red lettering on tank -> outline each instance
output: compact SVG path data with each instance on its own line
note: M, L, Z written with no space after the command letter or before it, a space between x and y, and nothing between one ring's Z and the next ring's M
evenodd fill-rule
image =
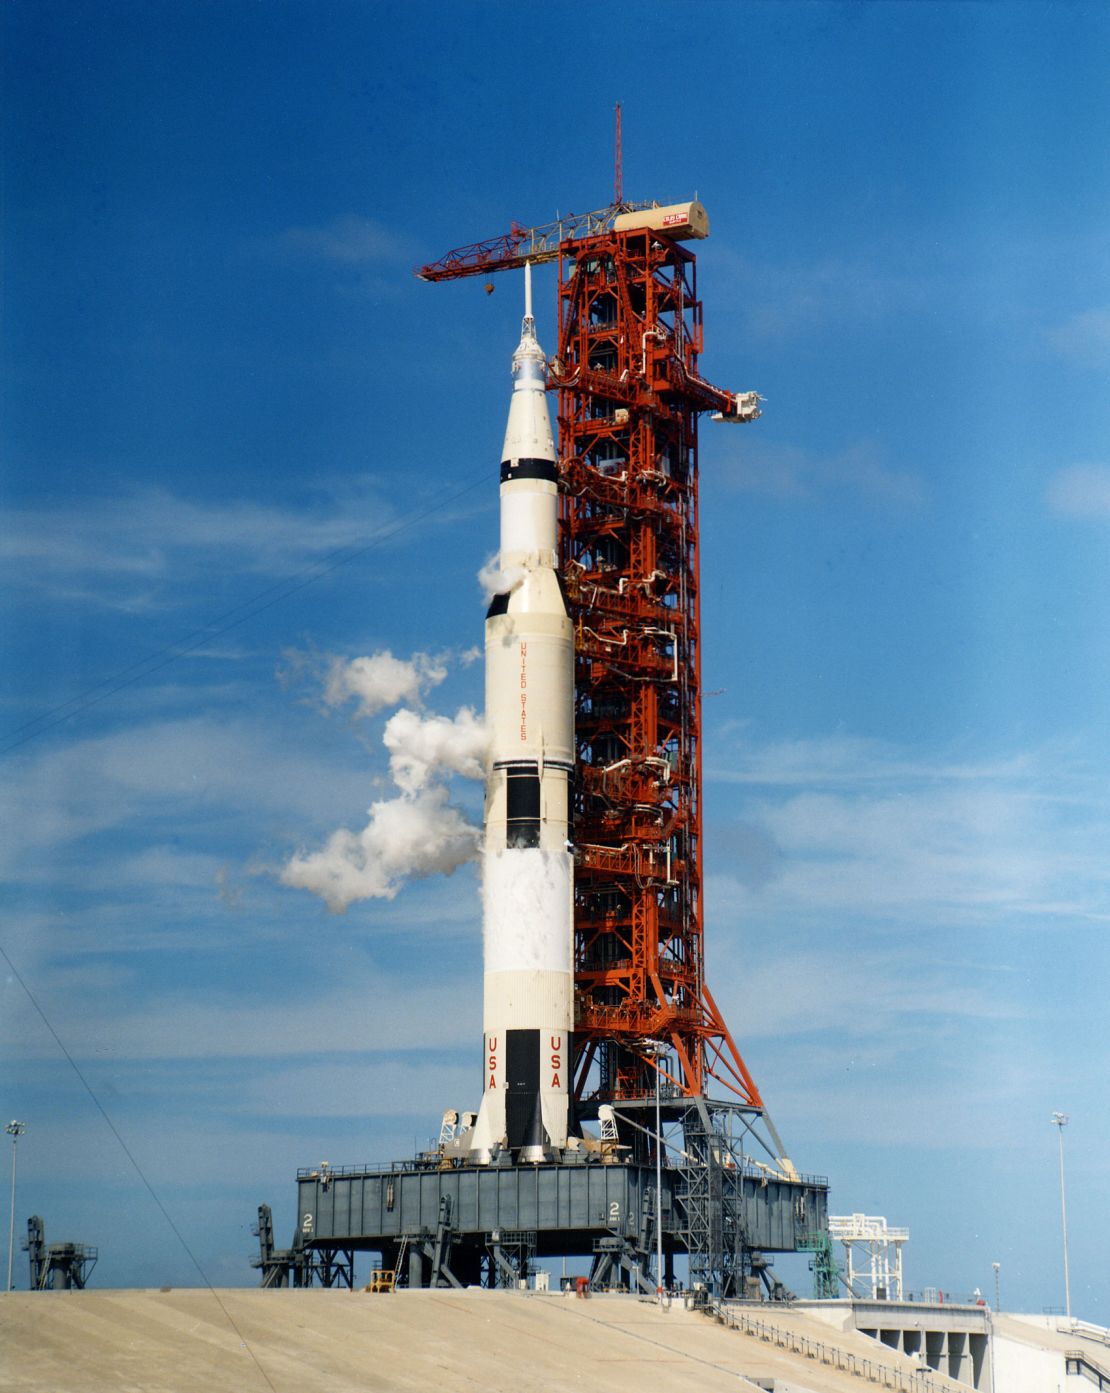
M495 1077L491 1074L487 1087L488 1090L495 1090L497 1086L496 1084Z
M528 739L526 706L527 700L527 644L526 640L521 640L519 647L520 651L520 672L519 676L520 696L520 740L525 743Z
M560 1076L556 1073L553 1077L551 1085L551 1089L560 1089L561 1087Z

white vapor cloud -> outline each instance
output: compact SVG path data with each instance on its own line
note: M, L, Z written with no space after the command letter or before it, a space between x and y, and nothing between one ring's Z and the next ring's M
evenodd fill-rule
M371 898L392 900L407 879L451 873L476 853L481 833L460 810L449 804L447 788L436 786L370 805L368 825L358 834L343 827L334 832L320 851L295 855L282 870L281 881L288 886L307 889L321 896L333 912L342 912L354 901Z
M483 778L488 737L482 720L470 707L461 707L454 717L423 715L406 705L389 717L382 735L397 796L372 803L367 824L359 833L343 827L333 832L321 849L294 854L281 871L281 883L318 894L333 912L341 912L357 900L394 898L407 880L452 872L476 854L482 831L449 801L444 781L454 775L475 779ZM352 698L358 702L357 716L368 717L401 702L419 703L425 690L446 680L447 660L419 652L406 661L385 650L366 657L332 661L325 678L324 703L333 708Z
M470 707L462 707L453 719L442 716L422 717L407 708L399 711L387 721L382 740L390 755L390 770L395 783L405 793L414 794L423 789L436 770L446 770L475 780L484 777L484 761L488 743L488 734L484 724Z
M336 658L329 668L324 695L325 704L335 709L354 697L358 702L357 717L370 717L387 708L405 702L418 703L426 690L443 682L448 674L443 661L421 652L415 653L411 659L398 659L388 649L348 661Z
M496 595L509 593L525 578L526 572L522 567L501 568L499 554L494 554L478 572L478 579L487 601L491 601Z

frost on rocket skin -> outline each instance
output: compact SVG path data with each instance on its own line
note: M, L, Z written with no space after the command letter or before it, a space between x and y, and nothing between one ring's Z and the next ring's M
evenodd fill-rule
M281 874L282 884L311 891L321 896L333 912L342 912L354 901L366 899L393 899L408 879L450 873L476 854L482 830L468 822L463 813L448 802L448 789L435 786L371 804L367 826L358 834L342 827L333 833L321 850L292 857Z
M486 972L515 971L548 971L564 973L571 972L571 876L568 870L569 852L516 848L485 855L482 868L483 924L485 939Z

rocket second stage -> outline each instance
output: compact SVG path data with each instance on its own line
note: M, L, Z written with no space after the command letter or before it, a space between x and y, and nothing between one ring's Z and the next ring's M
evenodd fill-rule
M557 481L554 444L546 401L546 362L532 320L530 266L526 266L526 302L521 341L512 359L513 389L500 473L500 565L506 590L494 596L486 618L486 718L491 735L482 872L484 955L484 1094L471 1139L471 1157L483 1163L505 1148L520 1162L542 1161L566 1147L573 1001L573 860L568 846L571 782L573 771L573 632L557 573Z

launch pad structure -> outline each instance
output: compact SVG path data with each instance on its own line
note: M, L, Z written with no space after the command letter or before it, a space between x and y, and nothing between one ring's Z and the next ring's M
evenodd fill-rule
M43 1219L36 1214L28 1219L27 1237L22 1246L28 1254L29 1266L29 1291L64 1290L80 1290L85 1288L98 1257L98 1249L94 1246L69 1241L47 1244Z
M438 1146L405 1162L298 1172L298 1224L292 1248L276 1250L268 1206L258 1212L262 1285L353 1282L355 1251L375 1251L403 1285L515 1285L544 1257L590 1257L590 1285L655 1291L674 1285L675 1255L687 1256L690 1283L718 1296L780 1295L767 1254L810 1250L827 1228L827 1182L796 1172L705 979L702 843L702 727L698 417L743 424L760 415L757 394L725 392L700 376L703 325L692 242L708 235L708 216L698 202L664 207L623 202L619 184L608 209L458 249L416 273L432 281L558 261L558 347L548 366L548 391L558 393L559 578L574 632L574 767L572 791L574 1017L570 1111L582 1145L542 1161L506 1150L477 1164L460 1144L458 1115L448 1111Z

